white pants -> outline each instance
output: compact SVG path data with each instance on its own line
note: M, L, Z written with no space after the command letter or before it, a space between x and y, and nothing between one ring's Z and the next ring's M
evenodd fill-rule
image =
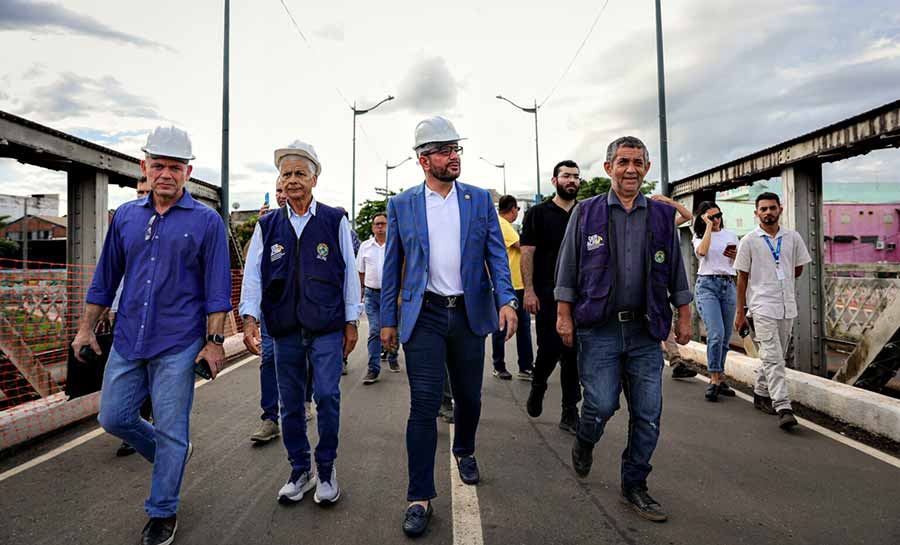
M757 379L754 389L755 394L765 397L771 397L774 410L791 409L791 404L788 394L785 378L785 354L790 342L794 319L776 319L759 315L753 315L756 340L759 346L759 354L763 364L757 371Z

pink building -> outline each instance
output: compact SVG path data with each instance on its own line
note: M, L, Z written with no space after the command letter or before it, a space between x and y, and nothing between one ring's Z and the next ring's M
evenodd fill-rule
M900 204L827 203L824 206L824 219L826 263L843 264L853 264L887 262L896 263L900 262Z

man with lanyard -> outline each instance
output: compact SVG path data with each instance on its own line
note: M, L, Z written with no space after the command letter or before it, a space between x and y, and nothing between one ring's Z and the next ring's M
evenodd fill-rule
M531 337L530 314L523 308L524 286L522 279L520 263L521 256L520 243L520 238L512 224L519 212L519 207L516 198L511 195L504 195L498 201L498 216L501 230L506 248L512 283L518 302L517 317L518 321L516 336L518 378L531 381L533 373L533 353ZM505 380L511 380L512 376L507 370L505 362L505 345L506 331L499 330L492 333L492 344L493 376Z
M275 367L274 348L274 341L267 331L265 321L260 319L261 344L260 367L260 404L262 412L258 428L250 437L251 442L258 444L267 443L280 435L280 429L278 423L278 410L279 402L277 378ZM287 198L283 189L283 183L279 175L276 181L275 195L278 210L286 204ZM259 219L270 211L268 201L260 208ZM310 412L307 407L306 413L308 419Z
M408 505L402 529L411 538L424 534L433 511L430 500L436 497L434 474L438 416L446 366L453 389L455 430L452 449L462 483L473 485L481 480L475 456L475 439L480 413L486 335L506 327L507 340L515 333L517 300L511 285L507 259L494 206L488 191L455 181L461 173L461 139L450 121L437 115L416 125L414 147L426 181L388 200L388 232L382 281L381 318L383 346L393 350L402 341L410 389L410 412L406 435L409 468ZM403 299L398 310L398 297Z
M301 501L305 493L315 487L314 502L330 504L337 502L341 494L334 463L337 457L342 359L355 347L361 294L355 266L349 223L340 211L316 201L312 193L321 172L321 164L312 146L299 140L274 152L274 162L280 173L287 198L287 206L261 218L253 233L245 267L240 308L244 324L244 343L250 352L259 355L261 342L258 324L261 315L274 342L275 363L281 407L282 434L292 471L286 483L278 492L278 501L287 504ZM315 453L317 476L312 474L304 406L308 365L313 369L319 441Z
M795 278L801 275L805 264L812 261L799 232L779 226L782 209L779 197L775 194L766 192L757 196L755 214L759 219L759 226L740 241L734 267L738 271L737 304L734 325L736 332L749 325L745 309L747 305L754 320L755 338L759 345L759 352L762 365L757 371L757 379L754 389L754 406L762 412L779 415L779 425L783 430L798 425L792 409L785 380L785 356L792 334L793 322L798 315L795 290Z
M624 389L629 411L627 445L622 455L621 488L623 501L644 519L661 522L668 518L660 505L649 495L646 481L652 468L650 461L658 441L662 408L662 378L663 360L660 342L670 333L673 305L679 309L675 340L686 345L691 335L690 301L692 297L680 251L673 207L643 196L640 190L650 166L647 148L639 139L626 135L609 144L604 168L611 179L611 191L581 202L572 213L560 251L555 293L558 303L557 330L566 346L578 345L578 369L584 393L581 418L572 450L573 467L578 475L585 478L591 470L593 448L602 436L607 422L619 407L619 398Z
M356 260L361 286L364 291L364 302L369 328L367 345L368 351L368 372L364 378L363 384L368 385L377 382L379 377L382 348L380 333L380 321L382 273L385 251L387 223L387 216L384 212L375 215L372 221L373 237L362 243L359 249ZM396 351L387 351L387 357L390 371L396 373L400 371Z
M195 201L184 187L192 171L189 161L194 159L188 134L174 127L158 127L148 136L141 167L153 190L147 197L121 205L113 216L86 300L86 307L72 346L77 358L83 346L99 352L93 328L101 312L112 303L121 279L124 283L115 326L114 344L105 368L98 421L106 431L130 443L153 467L150 496L144 504L149 520L141 534L142 545L172 544L177 529L176 514L184 469L193 449L189 441L189 420L193 397L195 363L205 359L213 379L224 365L223 334L226 313L231 310L231 287L229 253L223 220L214 210ZM140 405L149 394L152 401L154 421L152 425L139 416Z
M524 286L524 306L527 311L536 316L537 355L535 359L532 383L526 406L529 415L535 419L542 414L544 394L547 388L547 382L559 361L562 396L562 409L559 428L572 434L576 432L578 424L578 403L581 399L581 388L579 384L576 349L563 344L556 330L557 305L553 295L557 257L581 182L579 166L573 161L565 160L555 165L551 181L556 190L554 197L530 208L524 216L521 242L521 269Z

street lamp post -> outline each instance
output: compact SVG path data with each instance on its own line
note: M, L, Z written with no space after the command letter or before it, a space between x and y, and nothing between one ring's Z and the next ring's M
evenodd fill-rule
M229 197L229 114L230 102L229 98L230 28L230 0L225 0L224 7L224 33L223 56L223 88L222 111L222 143L221 166L221 184L220 207L222 218L225 224L226 230L230 232L230 213L228 207Z
M356 159L356 116L363 115L377 108L382 104L395 98L394 96L389 95L387 97L368 109L357 109L355 101L351 108L353 115L353 134L352 157L352 187L351 220L351 225L355 228L356 209L355 174L356 167L355 163Z
M536 186L535 203L540 202L541 195L540 188L539 146L538 129L538 106L536 100L533 107L529 108L521 106L506 98L501 95L497 95L496 98L507 102L519 109L525 112L534 114L535 132L536 167Z
M386 161L385 166L385 193L386 199L389 194L389 187L388 176L389 170L395 169L403 164L408 161L412 160L412 156L409 156L402 161L394 165L389 165Z
M668 166L667 133L665 89L662 28L660 0L656 0L655 4L656 10L656 26L658 77L658 92L660 139L661 177L661 193L666 196L670 195Z
M507 193L506 175L505 162L500 164L496 164L490 161L483 157L478 158L482 160L495 167L503 170L503 195L506 195Z

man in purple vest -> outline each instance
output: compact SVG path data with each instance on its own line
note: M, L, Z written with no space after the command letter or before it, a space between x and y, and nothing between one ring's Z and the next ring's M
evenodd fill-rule
M650 460L658 440L662 403L661 380L663 361L660 342L666 338L671 326L673 305L679 309L675 340L684 346L691 337L690 306L692 297L681 257L675 225L675 209L667 204L643 197L640 190L650 166L647 148L638 138L625 136L610 143L604 168L612 180L610 193L584 200L573 210L560 251L556 278L557 330L567 347L578 341L578 370L583 389L582 413L572 452L573 467L578 475L585 478L591 470L593 448L603 434L605 425L619 407L620 394L624 390L629 409L628 440L622 456L621 483L623 500L645 519L661 522L668 518L660 505L648 493L646 481L651 469Z

